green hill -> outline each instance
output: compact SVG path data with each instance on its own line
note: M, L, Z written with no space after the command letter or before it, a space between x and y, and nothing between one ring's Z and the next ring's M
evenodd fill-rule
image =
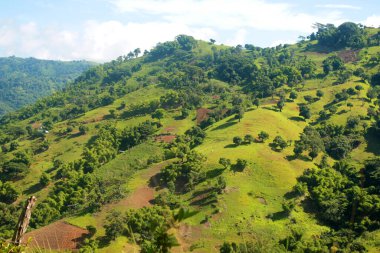
M71 82L84 71L94 65L93 63L82 61L77 61L67 62L47 60L40 60L33 58L29 58L25 59L16 57L6 57L0 58L0 115L16 110L26 105L34 103L39 98L53 94L55 92L62 90L67 83Z
M173 41L161 43L139 58L139 52L87 70L63 90L1 118L1 132L0 237L10 238L20 210L18 204L32 194L39 199L30 223L34 235L47 236L48 225L58 220L89 230L88 237L79 239L82 252L131 252L139 249L143 252L194 252L379 252L380 196L379 181L380 159L379 65L380 59L379 29L356 26L348 35L344 33L351 24L340 27L322 26L309 39L293 45L282 45L272 48L260 48L250 45L231 47L221 46L180 35ZM50 245L49 250L57 251L65 249ZM41 248L42 240L37 247L32 241L30 248ZM341 41L335 45L328 44L334 39Z

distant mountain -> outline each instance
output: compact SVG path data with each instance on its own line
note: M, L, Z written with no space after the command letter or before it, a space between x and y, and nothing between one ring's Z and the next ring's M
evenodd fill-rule
M0 115L20 108L23 106L33 103L39 98L49 95L56 91L61 90L69 82L73 80L90 67L94 65L94 63L83 61L68 61L70 62L47 60L41 60L33 58L27 58L27 59L11 56L13 57L8 57L0 58Z

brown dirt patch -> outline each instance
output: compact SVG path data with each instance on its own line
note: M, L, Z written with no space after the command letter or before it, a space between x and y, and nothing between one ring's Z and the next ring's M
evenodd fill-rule
M89 119L83 121L82 124L92 123L102 121L104 119L104 115L102 115L95 118Z
M122 204L131 208L141 208L147 206L151 206L150 200L151 202L154 198L154 189L147 186L142 187L137 189L133 192L125 199L119 202L118 205Z
M173 142L176 137L175 135L159 135L155 137L155 141L160 142L169 143Z
M30 126L34 129L37 129L41 127L42 125L42 123L40 122L35 122Z
M358 55L359 51L357 50L344 50L339 52L338 55L345 63L349 62L353 62L358 60Z
M266 199L262 197L258 197L257 199L261 204L266 205L267 205L267 203Z
M79 245L85 238L89 233L86 229L81 228L67 223L62 221L58 221L51 224L41 228L35 230L25 234L23 238L23 242L27 242L30 237L29 247L33 249L37 249L66 250L73 250L77 249Z
M210 113L212 110L205 108L201 108L197 109L197 114L196 118L197 120L197 124L201 123L202 121L207 120L209 116L208 113Z
M168 127L164 129L166 132L170 132L175 131L175 127Z

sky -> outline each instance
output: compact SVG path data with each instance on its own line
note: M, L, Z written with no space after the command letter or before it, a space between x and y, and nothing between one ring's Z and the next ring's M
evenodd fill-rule
M333 1L291 0L0 0L0 56L36 57L42 59L65 60L85 60L104 62L112 60L137 48L149 50L159 42L173 40L178 34L185 34L204 40L215 39L216 43L234 46L248 44L264 47L296 42L300 35L305 36L313 32L313 23L331 23L337 25L349 21L375 27L380 27L380 0L337 0Z

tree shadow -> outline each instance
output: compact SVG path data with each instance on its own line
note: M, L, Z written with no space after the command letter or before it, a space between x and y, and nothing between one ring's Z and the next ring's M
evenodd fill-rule
M285 158L286 160L291 161L298 159L303 161L308 162L312 160L307 157L308 156L300 155L299 156L293 155L287 155Z
M221 168L220 169L216 169L210 170L206 172L206 178L209 179L214 178L221 175L224 171L226 169Z
M210 130L212 131L221 130L229 127L238 123L234 121L230 122L227 122L219 126L212 129Z
M33 185L27 189L23 192L26 195L30 195L35 193L43 189L43 186L39 183L37 183Z
M186 118L180 115L176 115L178 116L174 116L173 119L176 120L176 121L185 119Z
M223 147L226 148L234 148L238 146L239 145L233 144L229 144Z
M366 151L372 153L377 156L379 156L380 154L380 138L377 134L375 129L373 128L369 128L367 132L364 136L366 140L367 144Z
M191 206L206 206L216 202L218 201L211 195L207 195L206 197L202 198L196 200L191 202L190 205Z
M278 211L280 212L276 212L266 217L272 219L274 221L276 221L284 219L288 217L288 213L284 211Z
M195 191L192 195L188 200L191 200L203 195L207 194L214 190L213 188L207 188L207 189ZM203 198L207 198L210 196L208 195L205 197Z
M270 107L266 106L264 106L261 108L268 110L275 111L273 112L277 112L280 110L275 107L274 106Z
M335 114L340 115L348 112L348 111L343 109L343 110L340 111Z
M80 132L76 132L78 133L71 134L71 135L67 137L67 139L71 139L76 138L82 135Z
M98 244L98 246L99 248L103 248L109 246L111 243L110 237L109 239L107 236L101 236L97 238Z
M152 188L157 187L161 186L160 185L161 175L161 173L158 173L156 174L149 179L149 181L148 186Z
M305 120L301 117L297 116L294 116L290 117L287 119L299 122L304 122Z

